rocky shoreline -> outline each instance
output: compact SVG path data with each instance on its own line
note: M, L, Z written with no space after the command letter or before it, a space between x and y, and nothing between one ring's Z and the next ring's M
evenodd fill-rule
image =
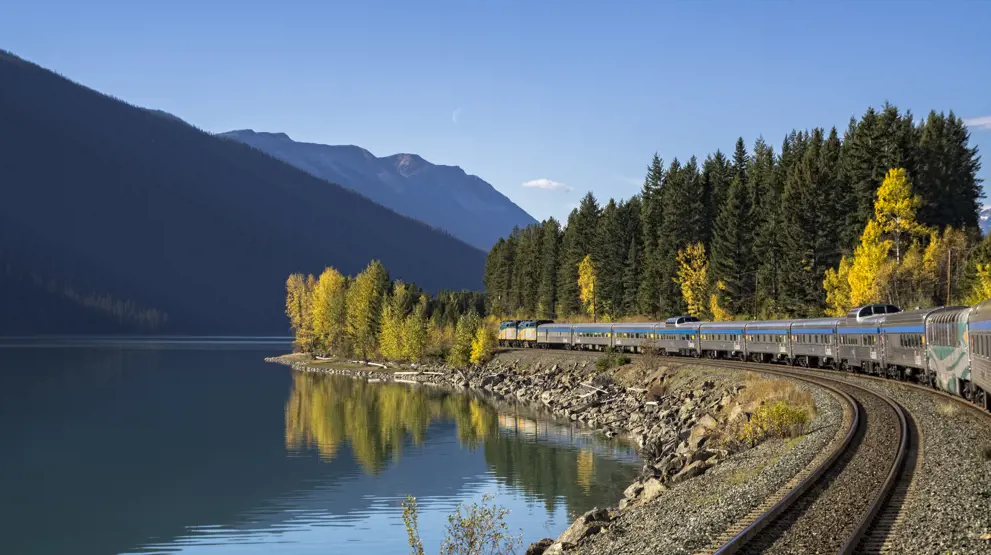
M637 445L645 461L639 478L625 490L624 498L613 508L594 508L579 518L555 540L546 538L530 545L527 554L554 553L581 547L583 552L600 552L591 546L606 536L616 536L624 515L651 504L670 489L704 473L737 454L761 453L736 441L733 434L756 407L756 401L741 394L756 376L738 372L680 363L664 365L658 360L643 360L614 369L604 369L596 363L602 354L503 352L483 367L461 370L438 365L422 365L414 369L401 368L335 367L333 363L304 359L296 355L270 358L265 361L287 365L298 371L338 374L374 381L413 382L484 393L489 396L541 407L552 415L598 431L608 437L627 436ZM818 448L823 447L840 423L832 397L816 389L816 405L825 405L813 424ZM655 544L647 538L626 538L636 543ZM611 553L619 546L600 546Z

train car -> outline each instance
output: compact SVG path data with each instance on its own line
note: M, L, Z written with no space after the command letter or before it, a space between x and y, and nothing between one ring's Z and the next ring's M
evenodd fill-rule
M500 322L498 337L498 345L506 347L516 345L519 320L509 320Z
M755 321L746 323L744 327L747 354L747 358L756 362L772 362L782 360L791 361L791 348L790 333L792 320L776 320L774 321Z
M572 325L550 322L537 325L537 346L541 348L559 348L570 349L572 345Z
M926 351L928 362L928 375L930 384L950 393L961 396L970 400L973 395L973 388L971 384L971 370L967 334L967 328L971 307L942 307L931 312L926 319Z
M791 359L794 364L805 367L838 367L837 358L837 337L836 330L842 320L838 318L813 318L813 319L792 320L790 337L791 343Z
M706 322L700 324L699 333L700 350L703 356L707 356L711 358L745 358L744 322Z
M976 306L970 313L968 319L968 327L969 349L975 402L983 405L985 409L991 411L991 301L985 301Z
M883 366L883 351L880 336L880 324L884 315L897 313L901 310L892 305L880 304L873 304L854 308L850 310L846 318L839 322L837 327L838 357L842 367L874 374L881 374Z
M655 324L653 334L654 344L661 354L679 354L685 356L699 356L698 339L700 322L698 318L688 315L683 315L669 318L662 324Z
M621 352L644 352L648 346L652 345L652 336L655 324L651 323L624 323L612 325L613 341L613 348Z
M537 343L537 329L539 325L554 323L550 320L525 320L527 321L522 321L518 324L517 341L516 340L517 345L524 347L535 347Z
M918 379L925 376L928 367L926 354L925 325L927 316L932 313L935 309L917 309L882 316L880 328L882 339L885 374L894 378L910 377Z
M612 346L612 324L594 323L590 324L574 324L572 327L572 347L581 350L604 350Z

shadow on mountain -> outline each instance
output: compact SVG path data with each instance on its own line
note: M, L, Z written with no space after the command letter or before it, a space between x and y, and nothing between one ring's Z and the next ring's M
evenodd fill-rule
M255 334L286 333L283 299L285 278L292 272L318 272L327 264L353 276L373 258L380 258L394 277L414 282L429 291L479 288L486 254L428 226L392 212L347 189L329 183L235 141L214 137L161 112L135 107L77 84L0 50L0 194L0 264L9 269L0 285L5 305L0 312L2 333L89 332L87 316L74 314L56 330L57 316L33 316L31 302L47 302L49 312L61 304L68 311L111 314L100 330L116 330L115 326L147 331L133 319L121 321L118 314L157 314L160 318L153 327L156 332ZM73 299L105 299L102 306ZM39 284L57 283L55 291Z

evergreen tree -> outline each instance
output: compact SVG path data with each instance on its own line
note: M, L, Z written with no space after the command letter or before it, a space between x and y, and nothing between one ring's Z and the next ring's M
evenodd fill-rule
M664 210L663 195L663 187L665 179L665 171L661 160L656 153L647 172L641 194L641 219L643 254L642 261L644 267L637 291L637 312L644 315L657 316L661 289L661 256L657 241L662 227Z
M591 254L597 242L596 238L599 218L601 210L595 198L590 191L582 199L578 208L571 213L565 233L561 264L559 268L559 286L561 310L558 311L559 316L565 316L577 312L580 307L578 300L578 278L577 271L578 265L587 255Z
M920 223L939 229L949 226L960 228L974 228L978 225L977 216L980 208L981 188L977 173L981 167L977 149L969 145L969 133L964 123L951 112L946 115L932 111L922 126L919 135L918 169L912 178L915 190L924 201L918 215Z
M732 167L722 152L717 150L715 154L708 156L703 164L702 177L704 191L703 196L708 199L705 209L703 232L701 239L704 244L711 244L715 233L715 228L719 213L728 194L728 190L732 179Z
M568 224L564 229L558 258L556 297L555 312L559 318L566 317L576 313L580 310L579 293L577 282L577 263L574 259L575 252L580 250L574 245L576 241L576 229L574 224L577 219L577 208L570 213Z
M727 193L716 220L712 243L711 267L714 278L724 286L723 295L726 300L726 308L734 314L752 314L756 311L757 259L754 247L759 216L754 206L755 200L759 200L756 186L748 177L750 162L743 140L739 138L736 144L732 166L732 178Z
M556 297L557 271L560 237L561 233L559 224L554 218L550 218L542 223L541 238L540 283L538 291L537 313L540 318L549 318L553 317L556 304Z
M641 276L641 268L642 264L641 257L642 252L638 249L637 238L634 234L630 241L630 247L627 253L624 264L623 283L623 296L622 313L625 315L633 315L637 313L639 304L638 297L639 290L638 286Z
M763 318L774 318L778 312L779 268L783 252L779 238L781 214L781 187L777 175L777 159L772 148L767 145L761 137L755 143L748 177L759 194L762 216L755 229L754 252L761 254L757 258L757 316Z
M621 224L619 209L611 198L602 211L598 224L595 241L595 247L592 256L599 271L598 288L597 292L598 300L598 309L601 315L615 317L623 304L623 268L627 252L626 244L623 243L624 237L624 231Z

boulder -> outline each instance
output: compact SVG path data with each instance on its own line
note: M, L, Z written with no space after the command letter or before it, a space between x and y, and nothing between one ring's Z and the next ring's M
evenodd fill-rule
M691 463L671 478L671 483L678 483L696 476L703 474L708 468L706 461L699 460Z
M697 423L697 426L700 426L708 430L713 430L717 428L718 424L717 420L710 415L706 414L700 418Z
M548 548L553 544L554 544L554 540L550 538L545 538L531 544L526 550L525 555L542 555L546 553Z
M624 498L629 499L637 498L644 489L644 485L638 481L630 485L624 492Z
M549 546L543 553L543 555L561 555L566 549L570 549L574 545L569 543L556 542Z
M645 503L657 498L662 492L667 490L669 488L663 484L656 478L651 478L644 483L642 490L641 501Z
M580 517L563 533L558 537L557 542L567 544L576 544L586 537L599 533L603 527L607 525L610 520L610 516L607 509L599 509L597 506Z

